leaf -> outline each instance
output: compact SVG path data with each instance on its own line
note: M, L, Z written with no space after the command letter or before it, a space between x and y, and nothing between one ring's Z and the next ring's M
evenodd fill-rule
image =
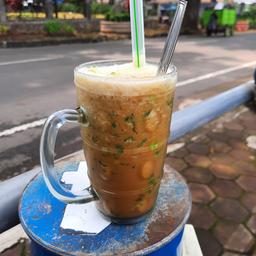
M144 138L138 145L138 147L141 147L147 142L147 138Z
M132 114L130 115L125 117L125 119L124 119L127 124L131 127L134 132L136 132L136 123L134 114Z
M170 99L167 101L167 105L172 109L173 105L173 101L174 100Z
M98 142L98 138L96 136L92 136L92 138L91 138L94 144L97 144Z
M162 150L156 150L154 153L154 154L156 157L160 155L161 151Z
M102 167L104 168L108 166L101 161L98 161L98 162L101 166Z
M150 149L153 151L157 149L158 147L158 143L153 143L151 144L150 145Z
M148 180L148 184L152 186L153 186L157 185L157 181L155 177L153 176L151 176Z
M145 118L149 116L152 110L148 110L150 111L145 111L143 114L143 115Z
M110 117L113 118L117 116L117 113L114 111L113 111L109 113Z
M118 73L114 71L110 73L112 76L116 76L117 74Z
M119 156L120 155L123 153L124 149L125 148L121 145L119 144L117 145L116 146L116 152Z

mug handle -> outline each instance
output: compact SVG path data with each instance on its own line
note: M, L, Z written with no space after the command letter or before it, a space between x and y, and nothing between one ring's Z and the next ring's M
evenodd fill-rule
M40 161L44 179L47 186L50 191L57 199L66 203L86 203L92 201L97 200L97 197L91 186L84 189L76 194L67 189L60 183L59 178L55 169L54 168L54 152L55 144L57 136L59 130L65 123L70 122L75 123L79 123L88 128L89 124L85 110L81 108L77 108L76 110L70 109L61 110L56 112L49 116L44 125L40 143Z

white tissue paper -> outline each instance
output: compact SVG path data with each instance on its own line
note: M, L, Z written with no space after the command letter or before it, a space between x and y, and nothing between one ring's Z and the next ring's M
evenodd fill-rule
M96 208L95 202L92 202L84 204L68 204L66 207L63 218L61 224L61 228L65 229L69 229L77 231L88 233L97 234L106 228L106 227L112 223L103 218ZM72 184L71 192L76 193L76 194L80 191L86 187L90 186L90 182L87 173L87 165L85 161L81 161L79 165L77 172L65 172L62 177L61 181L67 184Z

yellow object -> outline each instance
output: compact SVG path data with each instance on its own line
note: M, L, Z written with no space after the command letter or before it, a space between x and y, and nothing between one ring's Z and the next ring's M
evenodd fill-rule
M5 25L1 25L0 23L0 35L4 35L7 34L7 33L9 29L9 27Z
M45 13L40 12L38 13L26 12L22 12L21 14L18 12L9 12L8 11L7 16L9 20L14 20L18 18L19 17L25 19L45 19ZM84 19L84 15L80 13L66 12L58 12L58 19ZM53 16L55 17L55 13Z

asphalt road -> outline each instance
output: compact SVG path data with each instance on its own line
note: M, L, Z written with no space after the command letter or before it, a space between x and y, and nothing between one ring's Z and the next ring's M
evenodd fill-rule
M71 108L75 106L75 88L73 84L73 73L74 67L83 62L102 59L131 59L131 48L130 41L120 41L84 44L78 44L29 48L7 49L0 49L0 162L0 181L30 169L39 163L39 142L43 119L55 111L65 108ZM176 92L176 110L180 104L192 103L207 96L215 94L227 88L232 87L251 79L253 70L256 66L256 33L238 34L231 38L216 37L212 38L196 37L181 37L176 50L173 63L177 66L179 75L179 82ZM81 148L81 141L78 127L69 126L61 133L57 145L57 157L65 155ZM148 60L158 62L161 54L165 38L146 39L146 51Z

